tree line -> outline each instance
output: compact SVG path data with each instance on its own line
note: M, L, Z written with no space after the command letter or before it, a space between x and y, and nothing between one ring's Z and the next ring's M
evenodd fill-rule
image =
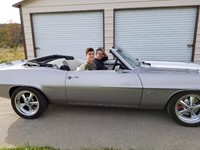
M20 46L22 46L23 39L22 34L21 24L15 23L11 21L9 23L5 24L0 24L0 48L12 48L16 50Z

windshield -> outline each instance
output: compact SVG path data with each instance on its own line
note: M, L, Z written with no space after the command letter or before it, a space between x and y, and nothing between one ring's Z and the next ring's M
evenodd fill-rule
M135 68L139 66L140 66L140 62L135 58L131 56L131 55L126 52L122 50L117 50L117 53L124 59L134 68Z

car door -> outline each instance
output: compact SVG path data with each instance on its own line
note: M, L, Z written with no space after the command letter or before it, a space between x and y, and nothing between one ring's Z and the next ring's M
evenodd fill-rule
M96 105L120 106L127 106L138 107L141 98L142 90L142 85L138 76L134 71L130 70L122 71L118 71L110 70L105 71L101 70L103 71L69 71L66 78L66 91L68 102L69 104Z

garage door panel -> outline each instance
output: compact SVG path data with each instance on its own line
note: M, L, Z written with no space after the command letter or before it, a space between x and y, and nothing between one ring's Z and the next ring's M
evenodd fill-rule
M103 12L76 12L72 13L63 13L41 14L33 14L33 26L34 30L35 44L38 49L36 50L37 56L42 56L52 54L57 54L72 55L78 58L85 58L85 49L88 47L98 48L99 47L103 47Z
M186 44L193 44L196 18L197 11L196 8L171 8L167 9L162 9L128 10L122 10L116 11L115 16L115 21L115 44L116 46L126 50L134 56L140 59L151 60L181 61L186 62L190 62L192 57L192 48L188 48Z

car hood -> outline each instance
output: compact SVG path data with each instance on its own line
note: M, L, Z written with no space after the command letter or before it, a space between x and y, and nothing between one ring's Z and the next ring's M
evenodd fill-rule
M194 70L198 70L199 72L200 68L200 65L193 63L176 62L172 62L160 61L144 61L144 63L150 64L151 67L156 68L171 69L176 69L181 70L179 69L183 70L181 69Z

